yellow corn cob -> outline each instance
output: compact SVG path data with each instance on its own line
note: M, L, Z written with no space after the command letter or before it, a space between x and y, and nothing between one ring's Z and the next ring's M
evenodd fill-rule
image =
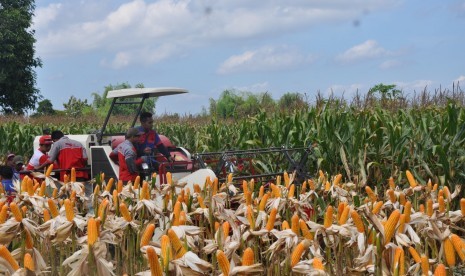
M0 212L0 224L3 224L6 220L8 217L8 207L7 205L3 205Z
M76 171L74 167L72 168L71 169L71 176L70 178L71 182L76 182Z
M319 270L325 271L324 266L321 258L317 257L315 257L313 258L313 262L312 264L314 269Z
M406 201L407 201L406 196L403 192L400 192L399 195L399 201L400 205L405 205Z
M142 188L140 194L140 200L147 199L148 199L149 195L148 196L149 191L148 189L148 185L147 181L144 180L142 186Z
M212 183L212 194L215 195L217 194L218 190L218 182L219 182L218 178L215 177ZM229 183L233 182L232 181L232 174L231 172L228 176L228 179L229 179L230 177L231 181L228 180L228 184Z
M178 226L179 224L179 220L182 204L181 202L177 201L176 202L173 211L173 226Z
M385 228L384 245L388 244L393 236L394 236L395 230L396 227L400 217L400 213L397 209L393 211L389 217L384 228Z
M421 264L422 276L428 276L429 274L429 260L427 256L426 255L422 255L421 258Z
M462 216L464 216L465 218L465 198L462 198L460 201L461 212Z
M383 205L383 202L381 201L379 201L375 203L372 210L372 213L376 215L379 214L380 211Z
M50 221L49 220L51 219L50 212L46 209L43 210L43 214L44 222Z
M278 198L281 197L281 191L278 187L278 186L272 183L270 186L272 193L272 194L274 198Z
M23 217L26 217L27 211L28 210L27 206L23 205L25 206L22 206L21 211Z
M443 241L444 243L444 248L445 258L446 262L449 267L454 267L456 262L454 245L453 245L451 241L448 237Z
M119 206L120 212L123 217L127 222L131 222L132 220L131 214L130 214L126 205L123 201Z
M259 192L258 198L262 198L264 195L264 186L262 185L261 187L260 185Z
M46 171L45 174L46 177L50 177L51 173L53 169L53 163L48 166Z
M411 246L408 249L411 256L416 263L421 263L421 258L419 254L416 250L416 249Z
M170 228L167 233L169 238L170 238L171 244L175 254L174 254L176 259L180 258L186 253L187 253L186 249L185 249L175 231Z
M402 250L402 248L401 247L397 247L395 251L393 262L392 271L393 276L395 273L399 268L399 263Z
M411 202L409 201L407 201L404 206L405 222L405 223L409 223L411 220L411 207L412 209Z
M27 270L32 272L35 271L35 267L33 258L32 257L29 253L25 253L24 258L24 268L28 269Z
M299 214L295 213L294 214L291 218L291 230L297 235L299 235L299 228L300 230L299 220L300 220L298 215Z
M215 221L215 231L219 231L218 230L220 226L220 223L217 221Z
M108 192L110 192L113 186L114 182L114 178L110 178L106 186L105 190Z
M98 238L98 229L97 222L93 217L89 218L87 227L88 235L88 245L92 246L97 240Z
M74 218L74 213L73 206L70 200L69 199L65 199L64 204L65 205L66 217L69 222L72 222Z
M425 213L425 208L424 204L420 204L419 207L419 212L421 213Z
M26 175L21 182L21 186L20 187L21 193L26 192L27 192L27 182L29 178Z
M50 197L47 201L50 211L51 214L53 218L57 217L59 214L58 208L57 207L54 201L53 201Z
M140 176L137 176L134 181L133 186L134 189L139 189L140 187ZM168 175L169 171L166 176L167 176L168 179Z
M104 181L105 177L105 173L103 171L100 175L100 180L103 181Z
M440 263L441 264L438 264L434 272L434 276L446 276L447 274L446 269L444 264Z
M98 217L101 219L99 220L103 220L106 214L107 207L109 202L107 198L105 198L102 202L99 207L98 213Z
M178 201L182 203L184 202L185 190L183 189L182 188L177 198Z
M307 187L308 183L307 185L307 180L306 180L302 183L300 193L303 194L306 192Z
M289 188L288 197L288 198L292 198L294 197L295 189L295 185L293 184L291 184Z
M426 211L427 214L430 218L433 214L433 202L431 198L427 200Z
M348 219L350 210L350 206L348 205L346 206L345 206L344 210L340 217L338 223L339 221L339 225L342 225L346 223Z
M218 263L218 265L221 270L223 274L223 275L227 276L229 275L230 265L229 261L226 256L224 252L221 250L217 250L216 255Z
M274 227L275 222L277 213L277 209L275 208L273 208L270 213L266 226L266 230L271 231Z
M141 247L148 245L152 238L155 228L155 224L151 223L146 227L146 228L141 238L140 244L140 248Z
M399 220L399 227L397 228L397 232L400 233L404 233L405 227L406 216L405 214L401 214Z
M291 267L293 267L299 262L302 255L308 248L310 244L309 241L305 240L301 242L294 248L294 249L291 256Z
M27 182L27 192L29 196L33 196L34 194L33 182L32 179L29 178Z
M229 236L230 227L230 223L227 221L225 221L222 225L223 232L223 236L225 237Z
M444 197L445 199L449 199L450 196L450 192L448 187L446 186L444 186L443 189Z
M93 191L94 196L99 194L100 190L100 186L98 185L96 185L94 189L94 193Z
M324 219L324 227L327 228L331 227L332 223L333 215L333 207L330 205L329 205L326 210L325 216Z
M436 182L433 186L432 191L436 191L438 189L438 185Z
M122 192L123 188L123 182L122 180L118 180L117 187L117 192L120 193Z
M186 191L184 197L184 202L187 204L189 201L191 194L189 186L188 188L187 186Z
M162 269L160 263L158 259L158 256L155 251L153 247L148 247L146 251L147 252L147 256L152 276L162 276Z
M64 184L70 183L69 182L69 177L67 173L65 173L63 179Z
M205 209L206 207L204 203L203 197L199 195L197 198L200 208L201 208Z
M320 182L324 182L325 178L325 175L322 170L319 170L319 180Z
M114 207L116 211L116 207L120 205L119 204L118 193L116 189L114 189L112 194L113 202L112 204Z
M387 191L390 201L393 203L397 202L397 199L395 195L394 190L390 189Z
M312 233L309 229L307 225L304 220L300 219L299 222L300 229L302 232L303 237L309 240L313 240L314 237Z
M265 194L262 198L259 205L259 211L264 211L266 206L267 201L269 196L269 194Z
M325 184L325 191L329 191L331 187L331 185L329 181L326 181Z
M363 222L358 213L354 210L352 210L350 214L355 226L356 226L358 232L360 233L364 233L365 229Z
M337 217L338 222L339 220L339 219L341 216L345 208L345 207L347 204L348 203L344 202L341 201L338 206Z
M242 260L242 266L249 266L254 264L254 254L253 250L249 247L244 250Z
M282 223L281 229L284 230L290 229L290 225L289 224L285 219Z
M252 193L250 192L246 192L248 193L244 194L246 202L246 205L249 206L252 204Z
M310 179L308 183L309 183L309 186L310 190L315 190L315 182L314 181Z
M375 202L377 199L377 197L373 190L372 190L370 186L365 186L365 190L367 194L371 201L371 202Z
M5 194L5 192L3 186L4 185L0 185L0 194Z
M52 193L52 197L54 198L57 198L58 193L58 189L56 188L55 187Z
M10 205L10 210L17 222L21 222L23 218L23 216L19 208L15 202L11 202Z
M32 237L30 233L26 228L25 231L25 244L27 249L32 249L34 245L34 242Z
M427 192L431 192L432 190L432 184L431 179L429 179L426 185L426 190Z
M408 170L406 170L406 176L408 181L410 185L410 187L412 187L413 188L417 186L417 183L412 173Z
M390 189L395 190L396 185L395 184L393 177L391 176L388 180L388 182Z
M243 192L244 194L248 192L249 192L248 185L247 181L245 180L243 180L242 183Z
M333 181L333 185L335 186L339 186L340 182L342 178L342 174L337 174L334 179Z
M290 182L289 174L286 172L284 172L283 177L286 189L287 188L289 188Z
M187 221L187 216L185 212L186 211L181 211L180 214L179 221L179 225L185 225Z
M404 250L400 246L401 252L399 259L399 275L406 275L405 270L405 255Z
M20 268L17 262L12 256L10 252L4 245L0 244L0 257L6 260L10 265L13 269L15 271L19 269Z
M163 235L161 238L161 255L163 263L163 267L166 269L168 267L169 263L169 261L173 259L170 241L169 237L167 235Z
M251 229L254 229L255 227L253 214L253 210L251 206L252 205L248 205L246 211L246 216L249 223Z
M438 199L439 206L438 211L441 213L445 212L445 201L443 196L440 196Z
M455 250L455 251L463 263L465 260L465 255L463 251L461 250L463 249L465 245L464 243L458 235L454 234L452 234L450 238L452 243Z

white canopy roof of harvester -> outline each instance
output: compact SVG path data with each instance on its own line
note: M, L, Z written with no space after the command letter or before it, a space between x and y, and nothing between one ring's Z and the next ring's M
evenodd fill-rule
M107 98L126 98L145 97L143 96L150 97L156 97L174 95L187 93L189 92L185 89L173 87L163 87L159 88L131 88L116 90L112 90L107 93Z

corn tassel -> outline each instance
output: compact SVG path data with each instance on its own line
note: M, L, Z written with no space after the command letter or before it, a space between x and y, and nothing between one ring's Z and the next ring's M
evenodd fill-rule
M147 252L147 256L152 276L162 276L162 269L160 263L158 259L158 256L153 247L148 247L146 251Z
M98 231L97 221L93 218L91 217L88 221L87 232L88 230L88 239L87 241L89 246L91 246L97 241L98 237Z
M266 230L270 231L274 228L275 220L276 222L277 209L275 208L273 208L270 213L266 226Z
M4 245L0 244L0 257L7 261L13 269L15 271L19 269L20 268L17 262L13 257L10 252Z
M155 228L155 224L151 223L146 227L146 228L141 238L140 245L141 249L144 246L148 245L152 238Z
M384 235L385 233L384 240L384 245L387 245L390 241L394 235L396 227L400 217L400 213L397 209L393 211L389 217L384 228L385 228Z
M17 222L21 222L23 218L23 216L19 208L15 202L11 202L10 205L10 210L14 217Z
M173 251L174 249L174 254L176 259L181 258L187 251L184 247L181 241L175 232L175 231L170 228L167 233L169 238L170 238L171 243Z

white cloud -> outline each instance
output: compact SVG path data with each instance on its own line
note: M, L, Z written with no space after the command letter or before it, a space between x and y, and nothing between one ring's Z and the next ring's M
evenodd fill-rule
M432 88L433 84L434 86L434 81L430 80L413 80L415 81L407 82L394 82L398 89L402 90L405 92L409 93L414 91L418 92L422 91L426 88L427 90Z
M334 84L329 87L324 91L323 96L326 97L334 96L338 98L343 97L345 98L343 99L352 99L357 93L357 92L361 94L365 93L368 89L367 85L355 83L357 84L342 85L338 84Z
M247 51L241 54L232 56L225 60L220 66L216 73L224 74L265 71L271 71L295 68L302 65L310 63L314 60L314 57L301 53L295 49L287 46L274 47L270 46L259 48L261 49Z
M465 75L462 75L460 76L452 82L456 83L459 82L463 84L464 82L465 84Z
M239 91L245 91L255 93L267 92L269 89L269 83L265 81L266 82L256 83L251 85L238 87L234 87Z
M393 53L385 49L379 45L377 41L373 40L368 40L347 50L343 53L339 55L336 59L341 62L348 63L356 61L372 59L376 58L385 57L392 55Z
M52 3L45 7L37 8L35 12L35 16L33 20L35 29L39 29L46 28L49 24L49 23L54 21L61 10L62 4L58 3Z
M395 68L399 68L403 63L399 60L393 59L389 59L391 60L387 60L381 63L379 67L382 69L386 69L384 70Z

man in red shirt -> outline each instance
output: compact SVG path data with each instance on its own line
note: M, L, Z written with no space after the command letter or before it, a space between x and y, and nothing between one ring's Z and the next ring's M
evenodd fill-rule
M76 168L76 177L77 181L84 181L88 180L88 172L85 170L78 170L86 167L88 158L86 150L80 142L71 139L65 136L61 131L57 130L52 132L51 138L54 143L49 153L49 157L48 162L51 163L56 162L58 166L58 169L64 169L60 173L60 180L63 181L65 176L63 175L71 173L68 171L72 168Z
M135 146L143 133L137 128L130 128L127 132L125 136L126 140L117 146L109 155L111 159L119 164L119 180L122 180L125 184L129 181L134 181L139 174L138 166L147 161L146 160L146 155L138 158L136 148Z
M49 164L48 162L47 164L48 157L47 152L49 152L52 144L53 144L53 142L50 135L44 135L40 137L39 142L39 148L35 150L33 155L30 159L27 165L26 169L30 171L37 170L41 170Z
M164 145L161 140L159 136L153 128L153 124L154 122L152 113L148 112L142 112L139 117L141 125L137 129L142 133L139 139L139 142L136 146L138 156L148 156L146 157L154 156L154 151L156 147L159 152L163 154L166 159L171 162L172 160L171 156L168 150Z

